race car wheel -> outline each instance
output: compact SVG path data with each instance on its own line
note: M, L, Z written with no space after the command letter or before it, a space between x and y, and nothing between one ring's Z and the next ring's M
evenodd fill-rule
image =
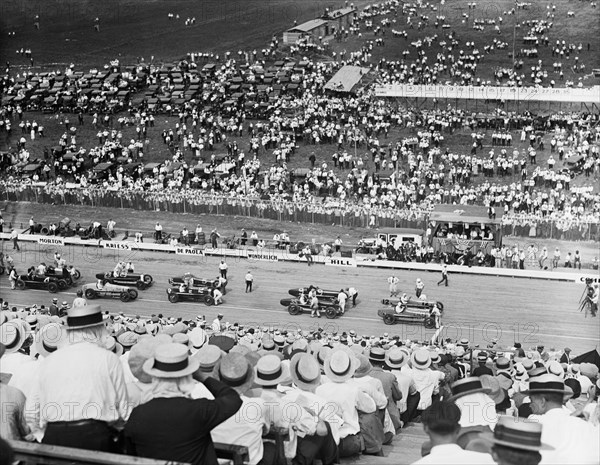
M144 282L148 285L153 282L153 279L151 275L144 274Z
M288 313L291 315L297 315L301 313L301 308L296 305L292 304L288 306Z
M51 293L55 293L59 290L59 286L57 283L53 282L49 282L48 285L48 291Z
M144 281L137 280L136 285L137 289L142 290L146 289L147 285Z
M73 280L69 275L68 277L64 277L63 279L67 284L67 286L71 286L73 284Z
M220 280L217 279L212 282L213 289L214 288L218 288L220 284Z
M133 289L129 289L128 292L131 298L131 300L133 300L137 299L138 295L138 294L137 290Z
M81 274L79 270L75 269L72 276L73 276L74 279L77 280L81 278Z
M69 287L66 281L62 279L61 279L57 281L58 287L61 290L65 290Z
M179 296L177 294L171 293L168 296L168 298L169 302L174 303L178 302L179 300Z
M128 302L131 300L131 296L128 291L125 291L121 292L119 297L122 302Z
M337 312L335 308L333 307L327 307L325 310L326 317L330 319L332 319L336 318L337 314Z
M385 314L383 317L383 322L387 325L391 325L395 324L395 319L393 315L389 314Z
M435 327L435 322L434 318L430 317L426 317L424 321L424 324L425 328L430 329L436 328Z
M207 294L204 298L204 301L205 305L210 306L214 304L214 299L212 296L208 295Z
M443 312L444 307L443 303L442 303L438 301L436 302L438 309L439 307L440 312Z
M84 294L86 299L94 299L97 297L96 292L92 289L86 289Z
M16 281L16 288L20 290L24 290L26 287L26 285L24 281L19 279L19 280Z

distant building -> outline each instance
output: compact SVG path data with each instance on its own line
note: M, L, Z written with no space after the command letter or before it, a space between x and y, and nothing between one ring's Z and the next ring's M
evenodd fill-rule
M300 40L304 39L309 42L316 43L319 37L323 38L333 35L342 29L347 29L354 23L357 13L356 7L352 6L332 11L326 11L321 18L314 19L293 27L284 32L283 37L283 44L296 44Z
M283 44L295 44L302 39L306 39L310 42L316 42L319 37L325 37L328 33L328 21L323 19L314 19L293 27L284 32L283 37Z

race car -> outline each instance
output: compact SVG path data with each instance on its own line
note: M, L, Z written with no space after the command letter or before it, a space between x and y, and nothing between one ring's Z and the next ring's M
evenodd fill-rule
M55 293L60 290L64 290L68 288L68 285L66 281L55 277L30 275L24 274L26 275L19 275L15 284L17 289L21 290L30 289L38 289L47 290L51 293Z
M174 286L178 286L186 282L189 287L207 287L218 288L220 284L219 278L201 278L194 275L190 273L187 273L182 276L174 277L169 279L169 284Z
M445 306L440 302L409 298L404 305L404 310L400 313L396 313L396 308L401 299L382 299L381 303L386 306L386 308L378 310L378 314L383 320L385 324L392 325L398 323L412 323L423 324L427 329L436 328L436 319L432 311L436 305L441 315Z
M195 301L202 302L206 305L209 306L214 304L214 299L211 293L212 289L207 287L191 288L185 291L181 291L179 287L166 288L169 302L174 303L181 301Z
M46 276L64 280L67 284L69 286L73 285L74 281L80 278L80 274L76 269L77 274L74 273L73 275L65 268L48 267L46 271Z
M287 308L289 315L298 315L304 313L311 313L311 308L309 303L303 303L298 299L295 298L291 299L281 299L279 304ZM325 316L330 319L334 319L343 314L339 305L335 299L319 299L319 311L325 312Z
M310 286L298 288L291 289L287 292L291 295L298 298L300 294L304 293L308 294L311 290L315 289L318 297L327 297L336 298L340 291L336 290L325 290L311 284Z
M138 291L135 289L130 287L113 284L105 281L101 286L99 283L91 283L83 285L81 289L83 292L86 299L93 299L105 297L114 298L118 298L123 302L127 302L134 300L138 297Z
M115 277L113 272L108 272L104 273L99 273L95 275L97 279L106 281L112 284L128 286L134 286L138 288L136 289L142 290L146 289L152 285L153 279L151 275L147 274L143 274L129 273L124 276L119 276Z

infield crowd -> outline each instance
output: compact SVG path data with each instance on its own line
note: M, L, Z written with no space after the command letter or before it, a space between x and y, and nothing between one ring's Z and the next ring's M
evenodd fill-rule
M194 320L154 315L146 317L111 314L79 297L74 302L18 308L2 303L0 334L3 382L0 386L3 415L1 423L1 437L193 463L217 463L212 441L248 446L251 463L339 463L339 459L360 454L382 455L384 444L392 444L406 426L420 421L429 438L422 446L423 458L415 463L532 463L598 463L599 445L598 366L589 362L576 363L569 348L562 350L540 346L526 350L518 341L512 347L500 348L494 340L484 349L475 348L467 340L405 341L392 334L363 335L355 331L339 333L319 329L293 330L225 323L221 313L211 322L200 315ZM263 437L271 429L285 438L282 449Z

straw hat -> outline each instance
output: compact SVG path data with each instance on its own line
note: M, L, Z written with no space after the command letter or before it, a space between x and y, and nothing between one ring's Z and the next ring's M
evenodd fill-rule
M428 368L431 364L431 359L428 349L421 348L414 351L411 355L410 359L412 367L416 369L423 370Z
M172 342L181 344L188 345L189 341L189 336L186 334L181 333L177 333L172 336Z
M199 364L197 360L191 360L188 355L188 349L184 344L170 343L160 345L155 349L154 356L148 359L143 365L144 372L153 377L160 378L177 378L190 375L199 369Z
M485 393L489 393L489 389L484 387L479 377L466 377L468 378L461 379L451 384L452 395L450 399L453 401L461 397L472 394L481 392Z
M329 357L326 358L324 364L324 371L326 376L333 382L342 383L352 377L359 366L360 362L354 355L343 350L332 351Z
M213 373L215 378L219 379L220 381L236 390L240 394L245 393L249 387L254 383L254 373L247 358L243 355L239 353L230 353L222 356L215 365Z
M505 372L510 374L511 370L512 372L512 367L511 363L509 359L505 357L499 357L496 361L495 363L496 373Z
M197 350L201 348L205 345L207 341L207 337L206 332L201 328L197 327L188 332L189 342L190 348Z
M304 390L308 391L312 391L321 384L321 376L319 363L317 361L314 357L306 353L298 353L293 356L290 362L290 375L295 385Z
M104 322L100 305L89 305L85 306L80 306L69 308L67 312L67 331L94 327L103 325Z
M568 392L565 388L564 381L560 377L550 374L542 374L529 380L529 389L524 393L526 394L551 393L564 394Z
M388 367L392 369L399 369L408 363L409 356L406 353L406 352L398 348L392 348L386 352L385 358L385 362Z
M331 355L332 349L331 347L327 346L321 346L318 351L314 353L315 358L321 367L323 367L325 363L325 360Z
M384 362L385 360L385 351L383 348L377 347L372 347L369 352L368 359L368 360L376 362Z
M192 359L198 362L200 370L204 372L208 373L212 372L215 366L224 353L220 348L215 345L206 344L193 355Z
M60 343L63 337L63 326L57 323L48 323L41 328L35 340L35 347L37 352L44 357L46 357L57 350Z
M542 424L536 421L529 421L525 419L508 416L500 416L496 425L493 433L487 432L480 433L479 438L492 443L515 449L520 449L530 451L542 451L553 450L554 448L541 442L542 432Z
M140 336L132 331L125 331L117 336L117 341L122 345L124 349L129 349L135 345L138 341Z
M165 338L155 337L144 338L141 339L138 343L134 345L129 354L128 363L130 369L133 375L139 382L147 384L151 383L152 377L144 371L143 366L149 359L153 357L157 347L164 344L170 344L171 340L165 342Z
M28 323L26 321L19 319L14 319L0 325L0 341L5 347L5 353L9 354L18 352L22 347L30 334L31 330Z
M481 382L482 387L488 390L488 396L493 400L495 404L499 404L503 402L505 398L505 394L503 390L500 385L499 381L494 377L490 375L480 375L479 378Z
M274 354L263 355L259 360L255 368L255 383L260 386L271 387L275 386L290 379L290 376L288 368L282 364L282 360Z
M118 356L120 356L123 354L124 350L123 346L119 343L117 341L115 337L111 336L109 336L109 337L105 339L104 344L105 348L110 351L114 353Z
M369 359L364 354L360 354L356 356L360 363L354 374L354 378L361 378L366 376L374 369Z

